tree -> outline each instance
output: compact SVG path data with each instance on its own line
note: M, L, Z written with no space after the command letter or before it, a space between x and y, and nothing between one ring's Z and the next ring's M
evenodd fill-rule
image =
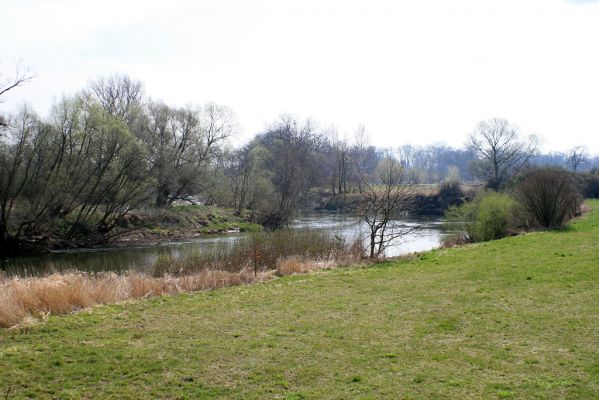
M583 146L576 146L569 150L566 156L566 163L569 168L574 172L576 172L583 167L588 161L588 154Z
M350 169L350 161L349 146L345 138L339 138L336 131L333 127L329 133L329 138L328 145L330 148L329 160L331 165L331 187L333 196L340 194L346 195L349 189Z
M221 152L224 141L233 133L235 126L233 113L227 108L213 104L208 104L201 109L189 107L179 109L175 109L159 102L151 102L146 107L143 129L140 134L142 140L148 151L148 162L151 167L151 173L156 181L156 206L161 207L167 206L177 199L200 191L209 166Z
M323 144L322 136L310 120L301 123L289 116L284 116L274 123L268 131L259 136L258 143L268 150L269 156L265 161L265 168L270 171L270 178L275 194L275 201L269 210L264 210L263 223L271 228L286 225L295 212L301 200L307 195L308 191L318 177L319 173L315 160L316 154Z
M260 208L260 199L263 196L268 196L271 192L269 185L265 181L264 158L268 156L267 151L261 146L254 143L249 143L243 147L229 154L224 159L224 176L222 177L226 182L224 189L227 193L225 202L221 200L221 204L227 204L235 209L236 214L240 214L246 207L250 206L256 208ZM221 185L222 187L223 182L215 182L215 185Z
M144 151L134 136L130 133L122 120L109 115L96 103L91 103L80 97L65 99L54 106L51 119L45 122L26 107L11 118L7 136L0 139L0 252L14 251L22 237L32 237L49 234L73 245L92 244L107 240L120 217L147 198L147 171L143 155Z
M35 77L28 68L24 68L21 63L17 63L15 67L15 72L12 77L4 79L0 79L0 103L2 101L1 97L10 91L17 87L21 86L29 81ZM4 117L0 114L0 128L7 126L7 122ZM0 78L2 75L0 73Z
M99 102L102 107L109 115L120 118L128 125L129 129L133 131L133 126L142 111L143 103L143 94L144 90L143 85L140 81L133 80L126 75L115 74L107 77L100 77L91 82L87 94Z
M505 119L490 119L479 123L475 130L468 138L467 145L476 155L478 159L472 164L479 177L486 180L489 188L498 189L514 174L524 166L537 154L538 146L538 139L533 135L523 138L518 128Z
M400 216L405 215L411 208L413 196L413 181L404 167L395 159L389 157L382 160L377 167L374 179L363 181L363 200L359 210L360 219L366 224L368 231L368 249L370 258L378 258L389 245L393 241L411 232L414 228L400 225L396 220Z

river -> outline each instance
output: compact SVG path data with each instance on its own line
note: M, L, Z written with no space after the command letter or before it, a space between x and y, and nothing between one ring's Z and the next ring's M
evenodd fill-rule
M70 270L74 269L84 271L120 271L151 266L160 254L168 254L175 257L183 257L194 252L209 251L221 246L234 246L239 240L243 240L248 235L243 233L231 233L219 235L212 235L181 242L167 242L157 246L116 248L54 252L49 254L29 257L0 260L0 268L9 274L26 275L36 275L42 272ZM424 251L439 247L444 237L440 221L433 219L420 219L418 220L397 221L400 225L414 228L410 233L392 243L386 251L385 256L396 256L415 252ZM323 231L343 238L350 243L366 231L355 216L326 212L310 213L295 220L290 225L290 229L307 229Z

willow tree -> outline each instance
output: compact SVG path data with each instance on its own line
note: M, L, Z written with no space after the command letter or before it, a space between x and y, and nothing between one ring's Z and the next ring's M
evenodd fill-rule
M79 96L64 100L54 106L50 120L43 120L27 108L10 118L8 133L0 139L0 251L6 252L24 237L31 238L46 235L62 240L64 244L74 246L97 243L108 239L120 217L147 198L148 188L147 170L143 155L144 151L134 136L130 133L122 120L108 115L97 103Z
M222 150L222 146L226 140L235 130L235 119L233 113L226 107L210 104L200 108L187 107L183 108L173 108L159 102L152 102L147 105L140 137L146 148L151 174L154 178L156 183L156 206L164 207L181 197L198 193L202 188L202 181L211 165Z

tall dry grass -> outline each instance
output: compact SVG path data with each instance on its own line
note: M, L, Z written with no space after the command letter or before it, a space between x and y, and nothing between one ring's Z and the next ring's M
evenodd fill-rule
M178 293L212 289L261 282L269 279L275 275L282 276L333 268L339 265L338 261L332 259L324 260L308 260L297 257L279 258L274 269L257 272L247 269L237 272L218 270L206 270L177 276L168 274L160 277L156 277L141 272L131 271L122 275L112 272L98 273L76 272L56 273L43 277L0 277L0 328L11 327L27 321L45 320L48 315L61 315L88 308L97 305L117 303L127 300L177 294Z
M94 274L79 272L56 273L45 277L30 277L26 278L12 277L0 278L0 327L11 327L29 319L43 319L50 314L64 314L102 304L118 303L125 300L175 294L183 292L220 288L230 286L253 283L267 279L273 274L266 272L255 275L249 271L231 272L215 270L206 270L197 273L183 276L171 276L155 277L139 272L130 272L125 274L107 273Z
M272 233L259 233L251 235L248 240L233 248L225 247L207 253L190 255L179 259L168 256L160 256L153 266L145 271L130 271L126 273L104 272L100 273L80 272L75 271L54 273L44 276L21 277L0 275L0 327L11 327L28 320L41 320L52 314L64 314L98 305L115 303L127 300L166 295L260 282L270 278L274 275L282 276L333 268L339 265L348 264L362 257L363 249L355 244L348 247L339 239L320 232L284 230Z

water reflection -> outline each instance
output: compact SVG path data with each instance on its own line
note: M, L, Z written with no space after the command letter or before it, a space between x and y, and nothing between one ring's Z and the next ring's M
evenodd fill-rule
M149 247L116 248L70 252L59 252L35 257L4 260L0 261L1 268L10 274L30 275L42 272L61 271L72 269L84 271L122 271L134 268L143 268L152 265L161 254L168 254L174 257L182 257L199 252L206 252L227 246L233 246L247 235L242 233L216 235L194 239L186 242L171 242ZM392 242L384 255L395 256L420 251L425 251L439 246L443 239L443 235L439 220L425 220L397 221L401 225L415 228L407 235ZM333 213L321 212L304 216L292 222L290 229L310 229L324 231L343 238L350 243L367 233L366 227L355 216Z

